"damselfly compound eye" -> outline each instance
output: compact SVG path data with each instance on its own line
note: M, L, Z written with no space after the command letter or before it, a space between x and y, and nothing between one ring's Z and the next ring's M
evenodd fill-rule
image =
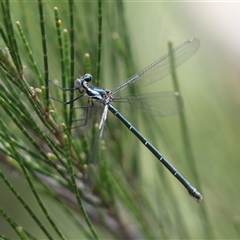
M84 78L82 77L78 77L75 81L75 87L77 88L81 88L83 85Z
M84 77L83 77L86 82L90 82L92 79L92 75L90 74L85 74Z

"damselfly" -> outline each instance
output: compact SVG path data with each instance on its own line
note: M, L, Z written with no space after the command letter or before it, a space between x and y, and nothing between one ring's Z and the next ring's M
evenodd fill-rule
M198 49L200 44L198 39L192 38L177 47L153 63L137 74L128 79L113 90L110 90L97 87L91 85L92 76L88 73L83 76L76 79L74 88L62 88L57 85L57 86L64 91L69 91L78 90L81 95L71 101L64 103L68 104L84 96L85 96L103 105L104 109L99 124L100 138L102 135L108 110L114 114L152 153L182 184L187 189L190 196L199 202L203 197L162 155L127 119L112 105L112 102L126 102L146 112L160 116L169 115L170 113L179 111L180 104L178 100L180 96L179 93L173 92L167 92L151 93L143 95L119 97L114 97L115 94L127 87L132 86L145 86L153 83L161 79L167 75L193 55ZM174 104L171 105L170 109L159 107L159 104L166 100L173 100Z

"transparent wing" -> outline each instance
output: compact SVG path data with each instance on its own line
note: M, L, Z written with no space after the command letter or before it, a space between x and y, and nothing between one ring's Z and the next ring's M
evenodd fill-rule
M128 96L116 98L113 99L114 102L127 102L137 108L147 113L158 116L167 116L177 114L183 109L183 102L181 97L179 93L170 91L168 92L163 92L151 93L142 95L132 96Z
M154 62L143 70L137 74L136 74L121 84L116 88L112 90L112 94L114 94L130 85L143 86L154 83L155 82L161 79L166 76L176 68L179 66L192 56L198 49L200 45L200 43L198 39L194 38L192 38L175 48L171 51Z

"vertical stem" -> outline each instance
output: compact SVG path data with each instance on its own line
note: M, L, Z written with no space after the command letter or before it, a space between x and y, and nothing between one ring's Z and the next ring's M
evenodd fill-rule
M10 5L9 0L7 0L5 9L3 3L2 6L4 14L4 19L8 36L9 45L8 47L13 60L18 72L20 75L20 76L22 80L23 69L20 56L19 53L17 44L16 39L14 35L14 31L12 22L11 18L10 9Z
M100 82L100 78L101 64L101 60L102 44L102 1L100 0L98 0L98 36L97 53L97 71L96 82L96 86L99 86Z
M73 0L69 0L69 5L70 23L70 85L72 89L74 86L74 54L75 50L74 37L74 15L73 11L74 5ZM73 101L70 105L69 115L69 119L68 126L71 128L72 123L73 119ZM71 91L70 94L70 100L71 102L74 98L74 91Z
M59 52L61 65L62 79L63 87L66 88L66 77L65 62L63 46L63 41L61 31L61 21L59 17L59 14L58 9L56 6L54 9L55 20L55 24L57 33L58 40ZM63 114L65 122L67 122L67 105L64 105L63 108ZM66 102L67 100L66 91L62 91L62 93L63 101Z
M187 123L186 118L184 112L181 112L179 117L181 129L182 140L184 144L184 149L186 157L187 158L189 162L189 166L191 167L191 172L193 173L197 188L201 190L200 184L201 186L200 181L198 175L196 164L195 165L196 161L193 152L192 148L189 134L189 130L187 126ZM214 238L213 232L211 226L209 217L203 202L200 205L202 215L205 220L205 229L206 237L209 238ZM176 73L174 66L174 60L175 59L171 58L172 63L171 63L173 70L171 74L174 88L175 91L180 92L180 89ZM173 48L172 41L168 43L169 50L170 52Z
M81 199L80 192L79 192L75 178L75 174L73 168L71 159L70 150L69 152L70 146L67 134L64 137L64 148L66 153L67 165L67 166L71 181L71 185L75 194L78 205L88 226L95 239L99 239L97 234L95 230L93 225L92 225L91 221L88 216Z
M46 108L50 107L49 106L49 86L48 82L49 78L48 63L47 46L46 41L46 37L44 21L45 21L43 11L43 7L42 0L38 0L39 13L40 21L40 25L42 40L43 57L44 63L44 77L46 89L45 91L46 103Z

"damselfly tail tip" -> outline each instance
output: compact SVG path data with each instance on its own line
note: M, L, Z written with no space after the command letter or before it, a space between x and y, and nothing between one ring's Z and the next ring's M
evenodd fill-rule
M195 190L190 192L189 190L189 195L195 200L199 203L203 198L204 197L200 194L202 193L200 193L195 189L193 189Z

